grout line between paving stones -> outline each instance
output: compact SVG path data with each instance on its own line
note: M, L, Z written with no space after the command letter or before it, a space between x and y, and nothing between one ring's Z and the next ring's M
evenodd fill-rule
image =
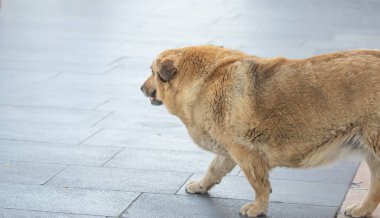
M69 167L71 165L68 165L66 166L61 170L55 174L50 178L41 184L41 185L45 185L46 184L59 174Z
M77 111L90 112L94 110L95 109L91 109L75 108L70 108L60 107L44 106L26 105L20 105L4 104L0 104L0 107L10 107L27 108L43 109L58 110L73 110ZM105 112L109 112L111 111L105 110L98 110L96 111ZM102 104L105 103L107 102L102 102Z
M121 149L113 155L106 161L100 166L103 167L117 155L125 149L126 148L123 148Z
M188 194L190 193L182 194L177 194L161 193L142 192L142 194L160 195L177 196L183 196L200 197L198 196L204 197L216 199L235 200L239 201L243 201L252 202L252 199L231 198L219 197L212 197L207 195L207 193L205 194ZM286 204L291 205L300 205L315 206L326 207L335 208L339 208L339 206L324 205L314 204L297 203L287 202L275 201L269 200L270 203Z
M124 56L120 56L108 63L109 67L110 66L114 65L123 60L127 58Z
M348 186L346 190L346 193L343 199L341 200L340 205L338 209L335 217L338 217L339 216L342 209L342 207L345 201L347 196L351 190L351 187L356 176L357 175L360 168L361 162L364 160L360 161L356 168L356 170L350 181L351 181Z
M12 210L25 211L42 212L50 213L61 214L79 215L87 216L104 217L106 216L103 215L87 214L72 213L68 212L64 212L50 211L39 210L27 209L14 208L4 207L0 207L0 209L7 209Z
M132 190L107 188L91 187L82 187L65 185L63 186L59 185L55 185L47 184L46 187L61 188L71 189L88 190L102 191L119 192L139 193L141 193L142 192L135 190L137 191ZM167 192L153 191L149 190L151 191L144 191L144 193L153 194L164 194L177 195L175 194L169 193ZM0 182L0 184L22 185L36 185L34 184L16 183L2 182ZM183 196L184 195L178 194L179 196ZM233 198L225 198L228 199L235 199ZM219 198L217 197L212 197L215 198Z
M102 75L107 74L108 74L119 67L118 65L114 66L113 66L109 68L100 74L104 74Z
M69 165L72 167L91 167L100 168L98 167L105 168L113 169L128 170L149 171L154 172L160 172L175 173L190 174L194 172L177 171L169 170L145 169L139 168L118 167L108 166L94 165L76 164L55 163L51 162L28 161L10 160L8 160L12 162L29 163L42 164L61 165ZM197 172L194 174L202 174L202 172Z
M106 119L114 113L114 111L112 111L110 112L100 119L91 125L91 127L94 127L101 122Z
M110 98L107 99L92 109L92 110L96 110L103 105L107 103L112 99Z
M164 193L160 192L141 192L128 190L116 189L106 189L94 188L74 187L65 187L66 189L71 189L90 190L105 191L118 192L139 193L140 193L136 199L132 201L130 205L120 214L122 214L131 207L134 202L143 194L159 195L176 196L180 196L187 197L185 196L196 197L206 197L215 199L236 200L245 201L249 202L253 200L251 199L236 198L216 197L208 196L206 192L206 194L187 194L189 193L181 194ZM319 204L315 204L295 203L289 202L275 201L269 200L270 203L274 203L294 205L301 205L316 206L325 207L338 208L339 210L339 206L335 206ZM40 186L42 185L34 184L23 184L21 185L34 186ZM64 188L64 187L56 186L50 186L48 187ZM3 208L6 209L16 209L14 208ZM45 211L48 212L52 212L50 211ZM15 183L11 183L9 184L13 184Z
M96 131L92 134L84 139L85 140L80 141L79 145L81 145L86 141L97 134L103 130L103 128L100 128L100 129Z
M0 138L0 141L4 141L19 142L31 143L38 144L46 144L63 145L68 145L77 146L78 144L73 143L57 142L49 141L45 141L27 140L20 139L4 138ZM127 147L116 146L108 145L89 145L85 144L84 146L87 146L92 147L90 146L97 147L105 147L122 148L129 148ZM137 147L136 149L138 149Z
M88 190L99 191L118 192L136 193L140 193L142 192L129 190L117 189L110 189L86 187L70 187L55 185L47 185L43 187L52 188L66 189L81 190ZM27 186L42 186L39 184L32 184L18 183L0 182L0 184L20 185ZM146 192L144 193L159 194L166 194L168 193L154 192ZM1 205L0 208L2 208ZM171 195L173 195L172 193Z
M186 192L184 193L179 193L174 195L183 196L193 196L191 195L198 196L203 196L203 195L210 198L221 199L237 200L254 201L254 199L239 198L219 197L214 197L209 195L207 191L205 194L191 194ZM274 203L288 204L297 205L303 205L316 206L327 207L331 207L338 208L339 210L339 205L336 206L323 204L317 204L303 203L287 202L271 200L269 197L269 202ZM170 194L164 193L158 193L161 194L169 195ZM252 188L252 193L254 193L254 191ZM155 194L157 193L153 193L151 194Z
M195 173L191 173L190 175L184 182L180 187L174 194L178 194L178 193L182 188L189 180Z
M181 152L200 153L204 153L203 151L187 150L181 150L167 149L163 148L163 149L158 148L144 147L138 146L140 147L130 146L108 145L88 144L87 144L82 144L83 146L94 147L99 147L108 148L106 147L113 148L122 148L138 150L147 150L162 151ZM4 138L0 138L0 141L6 141L21 142L39 144L45 144L64 145L70 145L75 146L79 144L62 142L44 141L28 140L20 139ZM103 127L102 130L104 130Z
M40 82L46 82L57 77L63 73L59 72L49 77L42 81Z
M167 149L163 149L147 147L139 147L121 146L98 145L94 144L85 144L83 145L89 146L106 147L116 147L132 149L137 150L141 150L158 151L163 151L180 152L188 153L199 154L203 154L207 153L207 151L203 151L201 150L197 151L191 150L183 150ZM212 158L213 157L211 157L210 162ZM104 128L101 129L104 130ZM50 143L52 142L47 142ZM0 139L1 141L1 137ZM64 144L63 142L62 144Z
M125 209L116 217L121 218L126 217L122 215L125 213L127 213L127 211L134 203L136 201L141 197L144 192L141 192L130 204L125 208L127 209Z

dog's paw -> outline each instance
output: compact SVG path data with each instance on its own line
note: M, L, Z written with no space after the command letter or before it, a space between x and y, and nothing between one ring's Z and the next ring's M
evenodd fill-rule
M202 186L200 183L201 182L196 181L193 181L189 182L186 186L186 192L194 194L202 194L207 192L208 191L207 187Z
M249 217L257 217L266 216L266 210L261 208L258 208L256 204L250 203L245 205L240 209L240 214L245 215Z
M359 204L355 204L346 208L344 215L357 218L362 217L366 217L370 215L370 212L369 212Z

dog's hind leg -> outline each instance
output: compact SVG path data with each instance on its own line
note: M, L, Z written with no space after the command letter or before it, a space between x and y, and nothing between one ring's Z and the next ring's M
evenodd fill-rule
M354 217L364 217L369 215L375 210L378 205L380 201L380 129L377 124L376 119L372 119L370 124L371 124L362 129L362 134L365 144L362 148L366 155L366 161L369 167L371 175L370 187L368 191L367 196L361 204L356 204L351 206L346 209L345 214Z
M208 170L205 176L199 181L192 181L186 185L186 191L189 193L205 193L210 189L216 184L220 183L220 182L224 176L232 170L236 165L236 163L229 157L218 155L213 159L213 160L209 166Z
M361 204L356 204L351 206L346 209L345 214L352 217L364 217L368 216L375 210L378 205L380 201L380 157L377 155L371 152L372 153L367 155L366 161L369 167L371 174L370 188L369 189L366 197L364 200Z

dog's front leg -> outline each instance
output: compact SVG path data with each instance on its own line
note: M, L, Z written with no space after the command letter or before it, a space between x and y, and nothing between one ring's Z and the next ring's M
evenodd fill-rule
M221 156L222 155L217 155L213 160L209 166L208 170L205 176L199 181L192 181L186 185L186 191L189 193L205 193L210 189L216 184L220 183L221 179L235 167L236 165L235 161L229 157Z
M266 215L268 207L269 201L269 197L271 190L271 186L269 180L269 167L267 161L265 161L265 157L256 151L245 146L232 146L228 148L228 149L232 157L237 163L240 167L244 173L249 182L254 189L256 194L255 202L244 205L240 210L241 215L246 215L250 217L256 217Z

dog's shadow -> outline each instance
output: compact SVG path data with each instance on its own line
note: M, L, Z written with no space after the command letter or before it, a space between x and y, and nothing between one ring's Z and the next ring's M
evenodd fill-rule
M212 197L209 193L201 194L194 194L186 193L186 196L192 197L194 201L193 201L196 207L197 211L205 215L205 217L229 218L248 218L246 216L239 214L240 208L245 204L251 202L246 200L231 199L221 198L216 198ZM263 218L267 218L267 216L259 216Z

